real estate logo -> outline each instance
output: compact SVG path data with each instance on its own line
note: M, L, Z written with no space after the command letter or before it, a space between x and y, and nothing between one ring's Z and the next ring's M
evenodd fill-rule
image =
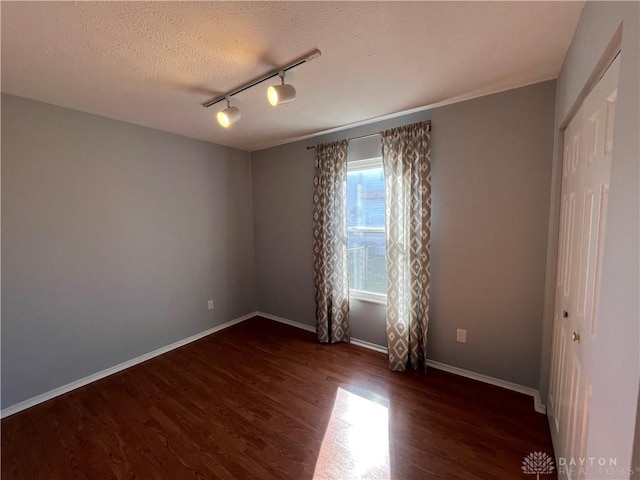
M521 470L522 469L525 474L536 474L536 480L539 480L540 475L552 474L555 469L553 458L544 452L532 452L523 458Z

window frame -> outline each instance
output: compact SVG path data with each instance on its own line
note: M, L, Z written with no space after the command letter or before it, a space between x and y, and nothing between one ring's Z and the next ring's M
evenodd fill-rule
M354 289L349 286L349 300L354 299L371 303L386 305L387 301L387 295L378 293ZM357 160L347 160L347 172L351 172L383 167L382 160L382 156ZM386 233L386 218L385 220L385 227L347 227L347 234L354 232L369 233ZM386 194L385 196L385 205L386 203ZM386 242L386 234L385 239Z

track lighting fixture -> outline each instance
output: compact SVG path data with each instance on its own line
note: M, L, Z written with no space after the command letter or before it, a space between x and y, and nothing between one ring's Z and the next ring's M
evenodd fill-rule
M217 113L217 119L220 125L225 128L229 128L236 121L241 117L241 113L239 109L234 106L230 106L230 101L229 97L226 97L227 107L223 110Z
M235 95L256 85L276 76L280 76L282 84L269 87L267 93L270 104L274 106L293 101L296 95L295 88L291 85L284 83L285 76L285 72L320 56L321 52L317 48L310 52L287 63L229 91L203 104L203 107L207 108L224 100L228 103L226 108L217 114L217 119L221 126L228 129L232 124L240 118L240 110L236 107L230 106L230 98Z
M270 86L267 91L268 100L271 105L274 106L291 102L295 100L296 92L295 88L291 85L285 83L285 72L281 71L279 75L281 79L281 85Z

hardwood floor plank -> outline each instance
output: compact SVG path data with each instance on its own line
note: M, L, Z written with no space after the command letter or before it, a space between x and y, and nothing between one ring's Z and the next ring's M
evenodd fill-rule
M307 480L361 478L474 480L527 478L520 470L524 456L533 451L553 452L545 415L535 414L531 397L432 369L427 373L388 371L386 356L351 344L319 345L314 334L261 318L254 318L2 420L2 479L241 479L245 478Z

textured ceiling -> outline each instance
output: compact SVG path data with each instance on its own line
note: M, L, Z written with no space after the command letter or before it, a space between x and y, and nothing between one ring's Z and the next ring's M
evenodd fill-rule
M345 126L382 118L431 105L441 104L556 78L584 4L580 2L139 2L2 2L2 92L251 151ZM222 104L206 109L200 105L210 98L309 51L319 47L322 56L291 71L286 78L297 88L298 98L292 103L274 108L266 102L266 89L276 78L233 97L233 103L242 110L242 119L227 131L218 126L214 116Z

